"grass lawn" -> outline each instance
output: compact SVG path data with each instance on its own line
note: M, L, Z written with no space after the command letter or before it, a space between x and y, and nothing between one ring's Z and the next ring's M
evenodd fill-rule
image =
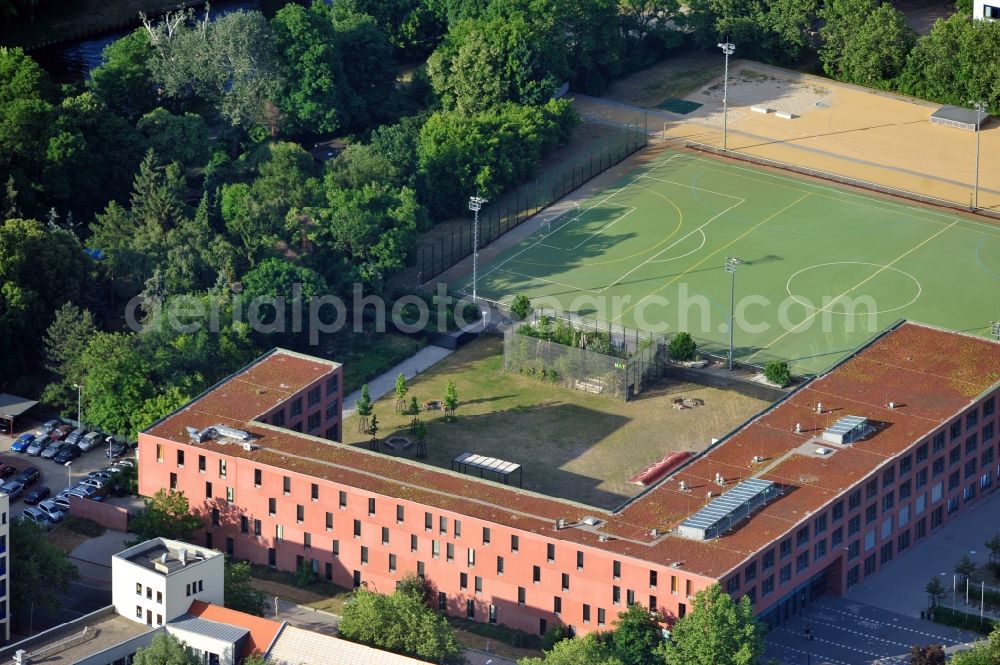
M351 594L351 590L337 586L323 580L319 580L305 587L299 587L294 584L294 574L287 572L274 570L264 566L253 565L251 572L252 578L251 583L254 588L262 592L270 599L276 596L288 601L337 614L341 614L345 603Z
M329 356L344 364L344 394L349 394L394 365L411 356L427 344L422 340L393 332L377 333L367 331L361 334L343 333L332 338L326 345L329 350Z
M683 98L723 74L724 64L721 54L698 52L690 52L667 60L622 78L615 82L603 97L625 103L648 108L655 108L665 100L675 98Z
M995 296L1000 278L1000 226L710 157L699 153L667 150L596 194L576 210L565 213L479 269L478 295L505 302L522 293L538 304L652 332L688 331L707 352L726 353L733 278L723 269L728 256L742 260L735 276L736 313L735 358L758 366L775 359L788 361L794 374L820 373L901 318L984 335L997 313ZM453 292L471 292L468 277L451 285Z
M453 458L466 450L523 464L524 488L610 509L642 489L627 482L629 477L674 450L703 450L713 437L719 437L765 406L765 402L738 394L696 385L665 382L627 403L587 393L566 389L503 371L502 340L493 336L474 341L410 381L410 394L421 402L441 399L448 379L456 381L460 402L457 422L445 422L442 411L424 411L421 416L428 425L428 463L448 469ZM393 434L408 435L409 416L396 414L394 393L375 403L382 440ZM355 417L345 420L344 442L367 447L370 436L358 432ZM706 405L681 412L670 407L670 399L675 396L700 397ZM384 454L413 456L413 451L390 451L382 447Z

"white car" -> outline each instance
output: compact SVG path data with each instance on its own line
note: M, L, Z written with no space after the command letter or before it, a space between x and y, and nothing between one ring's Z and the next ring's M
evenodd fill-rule
M119 467L123 467L134 468L135 464L132 460L128 459L118 459L114 464L114 466Z
M94 476L85 478L78 483L77 487L85 486L93 488L96 491L101 491L108 485L108 481L98 476Z
M41 512L52 522L60 522L65 516L65 512L54 500L50 499L51 500L45 500L38 504L37 508Z
M63 494L62 493L47 501L52 503L59 510L65 514L69 512L70 508L69 493Z

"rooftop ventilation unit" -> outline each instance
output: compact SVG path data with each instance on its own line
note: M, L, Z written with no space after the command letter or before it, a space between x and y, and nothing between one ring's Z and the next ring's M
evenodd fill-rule
M828 442L840 445L846 445L860 440L875 430L865 417L852 415L841 418L834 425L823 432L822 439Z
M600 519L592 516L586 516L581 520L584 525L591 526L598 526L603 522Z
M707 540L718 536L727 531L744 519L748 518L753 511L781 492L773 481L752 478L737 485L732 489L713 500L706 506L680 524L677 531L680 535L697 540Z
M826 447L817 447L814 452L818 455L823 456L827 456L829 455L834 451L830 448Z
M248 442L253 438L251 434L243 430L220 424L216 424L200 430L193 427L185 427L188 433L194 443L201 443L211 439L225 438L234 439L243 442Z

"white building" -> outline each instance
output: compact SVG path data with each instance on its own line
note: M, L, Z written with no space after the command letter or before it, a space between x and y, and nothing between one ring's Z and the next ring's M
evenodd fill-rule
M1000 19L1000 0L974 0L973 16L977 19L990 19L995 20Z
M9 579L10 581L9 561L9 498L8 494L0 493L0 637L5 645L10 639Z
M137 545L115 555L112 559L112 602L118 614L149 626L161 626L186 613L194 600L222 605L224 601L224 556L218 551L178 541L158 538Z

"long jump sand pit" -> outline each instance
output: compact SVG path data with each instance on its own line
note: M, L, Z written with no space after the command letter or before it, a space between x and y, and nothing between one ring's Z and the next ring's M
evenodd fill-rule
M977 133L934 124L928 118L940 105L872 90L749 61L730 61L728 149L743 153L836 174L966 206L972 204ZM649 117L651 130L661 118L666 139L684 139L722 147L722 111L723 81L721 76L685 97L704 106L685 116L655 112L660 118ZM994 120L981 131L979 207L1000 213L1000 121ZM772 109L767 113L752 110L753 106ZM793 117L780 117L776 110Z

